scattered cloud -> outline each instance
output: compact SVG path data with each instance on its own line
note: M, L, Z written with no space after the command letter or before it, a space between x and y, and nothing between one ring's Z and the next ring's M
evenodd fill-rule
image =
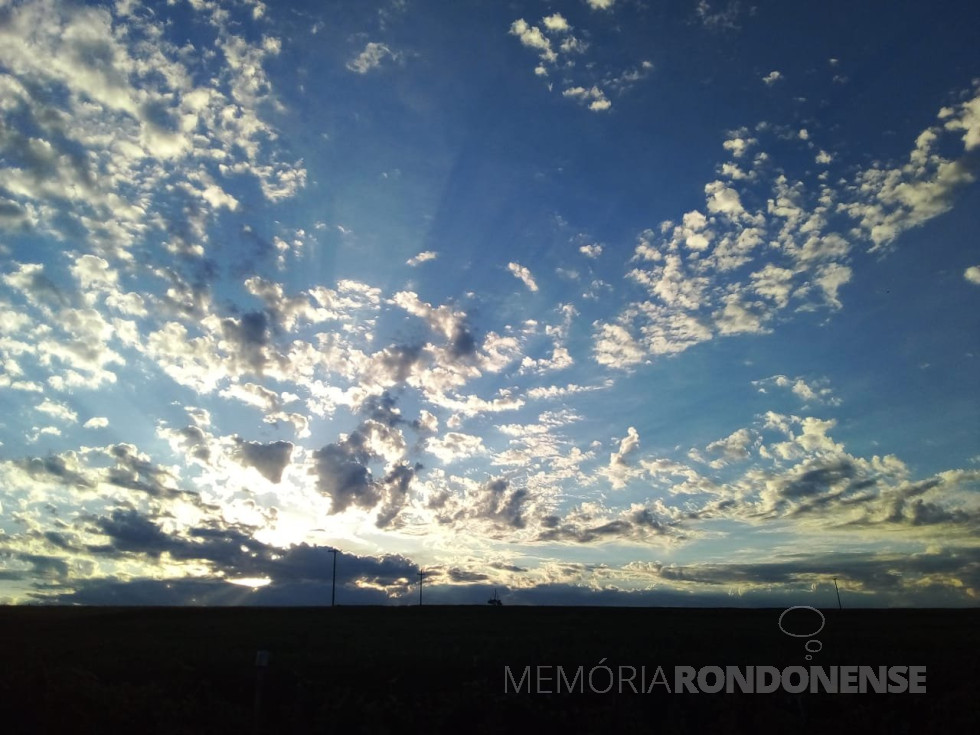
M529 25L523 18L514 21L510 28L509 33L517 37L523 46L533 49L537 52L542 63L554 63L558 58L552 47L551 40L536 26Z
M435 259L439 256L436 251L423 251L412 257L406 261L406 265L413 267Z
M529 269L514 262L510 262L507 267L510 273L523 282L528 289L533 292L538 292L538 286Z
M438 439L434 438L427 440L425 447L427 451L437 457L444 465L485 452L482 439L476 436L455 432L447 432L443 437Z
M827 165L833 162L833 155L821 149L815 157L815 162L822 165Z
M625 278L645 289L650 298L631 302L612 320L598 320L594 326L594 358L599 364L628 369L657 355L676 354L716 336L766 333L793 312L843 309L842 291L854 278L849 256L853 247L863 242L870 253L885 249L902 232L949 210L958 189L975 179L966 158L948 159L936 152L943 130L956 130L953 114L968 115L969 104L944 116L945 125L931 127L919 135L907 163L890 166L879 162L832 186L823 179L791 181L783 172L770 172L770 157L757 152L747 172L739 167L721 167L722 177L705 185L705 208L684 213L679 224L669 219L640 234ZM728 134L725 148L745 158L750 145L743 130ZM731 275L747 268L747 277L733 280ZM760 125L756 134L780 132ZM765 203L748 209L747 201ZM756 137L750 146L763 147ZM829 224L837 219L837 231Z
M563 96L575 99L583 104L586 104L590 110L598 112L608 110L612 105L610 101L606 96L602 89L595 85L588 89L580 86L571 87L563 91Z
M6 165L0 173L0 387L9 402L1 463L0 579L21 583L31 599L68 602L189 601L240 604L244 579L266 583L250 600L298 602L326 582L327 552L312 540L345 546L341 584L350 600L381 602L404 597L424 562L438 588L493 582L519 599L573 599L587 588L616 601L643 594L710 595L729 585L762 596L768 584L811 586L830 565L854 593L897 601L934 587L959 604L979 594L971 545L980 529L976 456L961 469L893 447L860 452L834 386L855 384L827 362L802 377L760 360L754 382L720 385L708 426L666 411L675 405L702 410L684 386L715 364L711 350L680 356L713 338L771 334L791 320L830 322L864 285L869 253L887 254L904 233L947 211L976 176L980 107L975 90L958 95L912 138L901 161L856 158L836 132L830 153L820 118L800 113L792 125L766 121L724 132L715 170L699 182L681 181L662 203L674 212L622 245L622 233L596 231L602 208L539 219L516 212L514 252L430 250L384 262L376 256L388 242L449 242L440 198L419 179L418 228L399 240L385 239L351 201L332 202L343 222L302 222L307 166L290 151L306 144L272 125L308 109L273 77L286 61L276 19L259 4L192 2L179 29L165 9L141 14L130 2L98 7L36 1L10 7L0 28L0 154ZM599 113L652 73L654 64L600 41L618 17L581 8L515 23L509 29L553 92ZM660 563L655 552L724 537L738 544L760 529L775 543L767 562ZM346 85L403 57L385 43L369 42L346 62ZM734 29L751 8L704 0L696 4L698 21L710 29ZM357 120L350 141L372 126L345 102L321 119L324 140L335 146L337 120ZM602 546L610 565L570 563L560 547ZM626 412L640 387L658 410L640 422ZM398 0L370 17L393 25L408 6ZM533 173L543 182L576 170L566 161ZM953 270L980 285L980 264ZM413 557L371 555L395 543ZM318 170L322 192L344 180ZM529 290L510 288L502 265ZM613 10L613 0L593 0L592 10ZM521 250L523 237L543 244L540 251ZM397 171L387 159L366 172ZM908 583L893 580L897 568L909 569ZM326 42L330 23L310 29ZM814 546L806 558L784 549ZM94 446L119 434L135 439ZM406 271L432 259L441 267ZM773 71L764 83L789 82Z
M346 64L346 68L351 71L360 74L365 74L381 67L385 59L397 60L399 55L391 50L387 45L377 42L368 42L361 52Z
M704 0L698 0L695 9L699 22L705 27L711 30L738 30L740 17L743 13L741 2L737 0L730 0L724 4L720 3L714 4ZM752 7L749 12L755 12Z
M613 106L608 93L623 94L631 87L648 76L653 71L653 63L645 58L625 68L604 66L589 58L590 44L588 34L574 35L572 27L563 15L555 13L542 18L540 26L531 24L523 18L513 21L508 32L519 39L523 46L537 53L538 60L533 73L547 81L549 92L557 86L551 79L553 75L561 78L560 88L563 96L577 101L595 112L607 110ZM612 10L613 0L588 0L594 10ZM579 63L583 56L587 61Z
M765 379L753 381L752 384L758 387L760 393L765 393L769 387L777 387L783 389L788 389L805 404L815 404L840 405L840 399L834 396L833 392L827 384L827 379L820 379L809 381L799 377L791 379L784 375L777 375Z
M559 32L567 32L571 31L571 27L566 19L561 14L557 12L549 16L544 17L542 21L545 27L548 31Z

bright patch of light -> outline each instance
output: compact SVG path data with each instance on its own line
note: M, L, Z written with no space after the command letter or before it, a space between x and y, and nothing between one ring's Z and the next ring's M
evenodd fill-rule
M271 578L265 578L245 577L247 578L231 579L225 580L229 582L229 583L241 586L249 587L255 589L263 587L271 583Z

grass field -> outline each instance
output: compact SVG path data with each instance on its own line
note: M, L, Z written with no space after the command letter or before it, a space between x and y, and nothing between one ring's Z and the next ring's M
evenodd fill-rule
M3 665L0 674L0 728L11 733L125 732L154 733L403 732L410 724L426 732L499 732L503 728L562 728L567 732L851 732L979 732L980 610L828 610L824 629L812 637L791 638L778 627L781 610L641 608L425 607L251 608L114 608L0 607ZM673 666L807 666L812 665L927 666L926 694L789 694L668 693L662 684L645 694L639 671L646 666L645 683L661 665L673 691ZM587 683L553 693L559 664L569 681L578 667L611 666L616 685L606 694L603 671L597 670L594 691ZM798 609L782 621L789 632L810 633L817 614ZM505 666L518 682L527 666L547 677L513 692ZM819 640L823 647L807 662L806 640ZM268 667L255 667L257 651L268 651ZM637 678L621 687L630 670L635 668Z

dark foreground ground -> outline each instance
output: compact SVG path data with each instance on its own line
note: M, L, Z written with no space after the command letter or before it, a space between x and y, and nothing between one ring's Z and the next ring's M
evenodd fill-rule
M836 733L840 732L951 733L980 732L980 610L825 610L826 626L812 638L793 638L779 630L780 610L628 608L356 607L318 608L72 608L0 607L0 730L11 733L127 732L134 733L394 733L414 726L423 732L749 732ZM787 694L668 693L662 684L643 694L661 665L671 690L675 689L673 666L791 666L810 665L927 666L926 694ZM820 625L817 614L797 609L782 620L789 632L807 634ZM571 681L580 665L586 677L596 665L610 665L615 686L603 694L610 680L604 668L569 688L557 678L557 664ZM507 679L507 668L518 684L527 666L544 678L527 679L518 693ZM806 640L819 640L823 647L806 662ZM268 667L256 669L257 651L269 652ZM637 673L630 685L628 667Z

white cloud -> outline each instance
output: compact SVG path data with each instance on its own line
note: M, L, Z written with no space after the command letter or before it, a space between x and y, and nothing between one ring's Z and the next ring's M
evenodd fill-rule
M528 289L533 292L538 292L538 287L529 269L514 262L510 262L507 267L510 273L523 282Z
M570 55L573 54L583 54L588 50L589 44L581 39L573 36L568 36L562 40L559 48L562 53Z
M397 59L398 55L390 49L387 45L376 42L368 42L363 50L346 64L346 68L351 71L360 74L365 74L380 67L386 58Z
M566 347L562 346L556 346L552 352L551 356L547 358L535 359L525 356L521 363L520 373L530 373L541 374L566 369L575 363Z
M627 273L627 278L647 288L652 296L656 296L666 305L688 310L696 310L704 301L704 291L709 281L703 277L692 276L679 254L671 253L664 258L664 263L647 270L637 268Z
M521 43L526 47L531 48L539 52L539 56L543 62L554 63L557 59L557 55L552 48L551 42L542 32L538 27L529 25L524 19L518 19L512 23L509 33L518 37Z
M551 400L581 393L594 392L609 388L614 384L610 379L601 384L592 386L583 386L575 384L569 384L565 386L558 386L554 385L550 386L532 388L527 393L527 397L532 400Z
M21 139L31 150L29 167L6 167L0 174L0 187L16 195L20 218L32 218L40 206L50 214L38 220L40 232L75 239L84 232L92 253L110 261L131 259L130 248L136 239L166 232L166 246L174 252L202 255L207 242L207 222L221 209L237 206L221 178L245 174L256 177L266 198L275 200L292 194L305 183L305 168L278 160L269 144L277 136L256 112L260 106L277 104L264 68L267 59L279 54L279 40L267 36L250 43L232 33L228 13L206 4L194 7L215 34L214 44L222 53L213 59L203 59L215 52L187 45L180 48L167 41L166 22L151 14L129 14L122 4L113 9L42 1L17 4L0 30L0 61L6 70L4 98L22 105L38 125ZM161 198L179 192L196 202L179 215L180 224L172 227ZM64 165L79 150L88 151L84 166ZM205 62L210 72L198 81L193 64ZM42 96L28 89L47 90Z
M414 256L406 261L406 265L414 267L422 263L436 259L439 254L435 251L423 251Z
M745 333L754 333L759 334L771 331L764 326L770 315L760 302L746 303L738 293L730 293L723 297L724 306L713 315L719 334L726 335Z
M640 440L638 432L634 427L630 426L627 431L627 435L621 440L618 450L610 454L608 466L602 469L601 473L608 478L613 489L623 489L632 478L642 475L642 469L632 466L626 459L638 450Z
M507 33L518 38L523 46L537 52L538 62L533 69L535 75L546 80L549 93L557 87L550 77L552 71L561 71L562 96L574 99L595 113L610 109L612 105L606 90L622 93L650 74L654 63L643 58L624 68L610 68L608 64L586 56L592 44L584 37L572 35L572 27L560 12L542 17L541 26L532 25L522 18L513 21ZM614 0L589 0L597 2L593 9L611 9Z
M833 155L824 150L821 149L815 157L815 162L822 165L827 165L833 161Z
M77 422L78 418L77 413L64 404L55 402L49 399L45 399L42 403L35 407L37 410L64 422L73 424Z
M542 21L547 29L554 32L567 32L571 30L571 27L566 19L561 14L557 12L549 16L544 17Z
M730 462L746 460L751 456L751 451L757 443L755 434L749 428L741 428L724 438L708 444L704 449L710 454L721 454L720 458L710 463L713 468L723 467Z
M780 267L768 262L761 270L751 274L750 279L752 283L751 288L759 295L771 299L777 308L784 308L788 303L793 290L793 283L794 273L791 269Z
M732 133L730 138L723 142L723 148L731 152L733 157L740 158L745 155L749 148L758 143L757 139L736 133Z
M598 323L594 349L595 360L600 364L620 368L632 366L646 360L647 352L633 337L628 330L618 324L606 324Z
M646 288L651 298L627 304L614 319L595 323L594 356L599 363L622 368L646 361L653 355L675 354L712 337L771 331L777 317L789 318L788 310L843 309L841 294L855 274L848 262L853 247L864 237L872 252L883 247L904 231L951 208L955 191L976 178L966 158L948 160L937 153L941 136L956 116L966 116L969 105L944 109L940 117L947 125L928 128L919 135L905 165L878 164L831 184L824 174L813 175L810 181L792 180L772 164L769 154L760 150L737 175L705 184L705 209L686 212L678 225L670 219L642 232L625 278ZM754 127L757 135L797 141L798 148L810 150L810 141L801 139L798 128L780 128L762 123ZM747 128L727 133L725 148L746 159ZM748 263L751 269L743 280L731 278ZM840 215L849 215L859 226L851 227ZM766 204L752 211L745 205L762 201ZM833 156L817 156L828 164Z
M758 387L760 392L766 393L768 387L773 386L784 389L788 389L805 404L812 404L816 403L836 406L841 404L840 399L834 396L832 389L827 385L828 381L824 378L808 381L802 377L790 378L784 375L776 375L765 379L753 381L753 385Z
M720 181L715 181L705 185L704 189L707 196L706 204L710 213L721 213L734 218L744 213L738 192Z
M579 251L587 257L593 259L598 258L603 251L602 244L594 243L580 246Z
M971 117L975 106L980 107L980 96L959 107L959 113L946 107L940 111L939 117L947 121L944 126L934 126L923 131L917 138L906 164L892 167L876 165L861 172L853 186L854 200L841 207L859 221L861 228L873 244L871 251L877 251L887 247L903 232L951 209L955 192L977 179L971 164L964 158L950 160L937 153L941 133L946 130L972 127ZM972 139L964 136L964 150L970 152Z
M563 96L573 98L584 104L588 104L589 109L596 112L608 110L611 106L610 102L603 91L597 86L593 85L591 88L587 88L579 86L568 88L563 91Z
M468 458L486 451L481 437L455 432L449 432L441 438L431 438L426 441L425 450L434 455L444 464L449 464L458 460Z
M964 149L969 152L980 146L980 94L959 106L959 112L945 107L940 114L940 119L948 119L944 126L948 130L962 130Z
M824 293L826 302L830 307L838 309L842 308L842 304L838 296L839 289L851 280L852 270L849 266L842 265L838 263L830 263L819 268L814 280Z
M614 4L616 0L585 0L591 9L596 10L606 10L611 9Z
M969 282L975 284L980 285L980 265L967 267L964 272L964 278Z
M778 70L774 70L761 79L767 86L771 86L782 79L783 79L783 75Z
M438 417L423 408L419 413L419 418L417 422L418 430L423 433L428 434L434 434L438 432L439 424Z

